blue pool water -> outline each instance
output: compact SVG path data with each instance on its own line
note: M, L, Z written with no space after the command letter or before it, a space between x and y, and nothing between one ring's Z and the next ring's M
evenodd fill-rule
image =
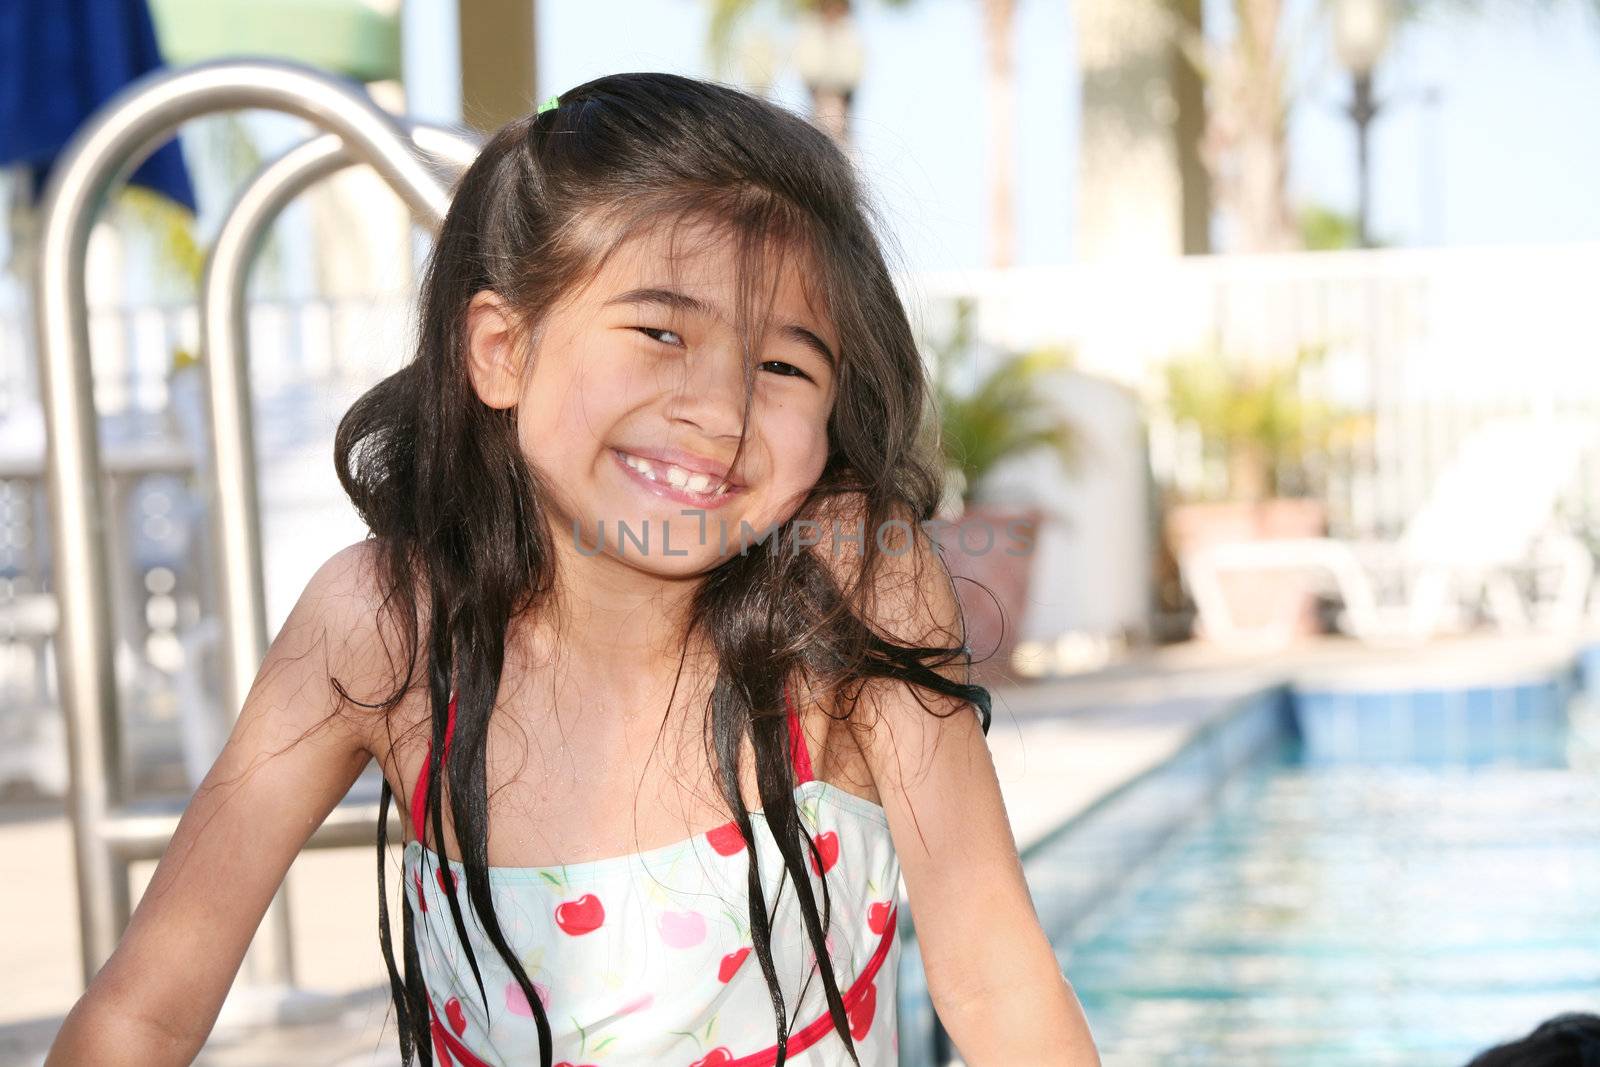
M1517 744L1499 755L1476 747L1458 764L1310 759L1302 737L1283 737L1227 782L1210 810L1187 823L1111 902L1084 921L1061 958L1088 1016L1106 1067L1218 1064L1233 1067L1460 1067L1483 1048L1524 1034L1548 1016L1573 1009L1600 1012L1600 772L1593 753L1596 713L1582 694L1533 744L1524 730Z

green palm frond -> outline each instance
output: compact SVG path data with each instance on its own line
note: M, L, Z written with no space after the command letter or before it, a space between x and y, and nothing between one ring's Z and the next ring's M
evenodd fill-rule
M186 282L197 288L203 271L205 252L195 234L195 218L187 208L161 194L140 186L129 185L120 190L117 206L137 225L151 233L164 263Z
M187 208L163 195L143 187L130 185L122 188L117 196L116 208L123 216L152 237L161 267L181 281L184 289L190 291L198 290L204 270L206 251L197 237L195 217ZM170 371L176 372L199 362L197 353L180 345L174 349Z
M1299 348L1292 359L1262 365L1213 351L1179 357L1163 366L1166 414L1176 422L1195 425L1208 452L1259 457L1266 466L1266 483L1275 492L1279 476L1287 468L1304 462L1308 457L1355 442L1366 432L1364 416L1327 403L1305 387L1305 374L1323 360L1326 349L1318 345Z
M1060 414L1040 387L1043 377L1072 368L1072 358L1063 348L1044 348L1007 355L970 390L958 390L953 382L962 364L971 357L971 300L956 303L956 322L949 338L934 346L936 416L947 465L959 469L964 479L964 494L969 500L985 476L1004 459L1043 448L1055 454L1070 469L1077 469L1082 454L1079 429Z

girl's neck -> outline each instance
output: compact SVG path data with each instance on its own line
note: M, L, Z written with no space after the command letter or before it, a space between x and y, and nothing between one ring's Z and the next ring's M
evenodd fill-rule
M666 578L605 554L585 555L564 544L557 549L555 594L539 605L535 617L514 621L508 637L507 657L555 668L558 674L591 680L606 688L627 688L677 676L681 663L684 674L697 673L715 660L704 640L684 642L691 600L704 578Z

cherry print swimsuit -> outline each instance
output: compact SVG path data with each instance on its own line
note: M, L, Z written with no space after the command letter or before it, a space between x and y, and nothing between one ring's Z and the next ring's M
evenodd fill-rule
M554 1063L574 1067L768 1067L776 1062L776 1032L770 992L751 946L747 904L748 855L735 825L731 822L682 841L618 857L547 867L489 867L491 891L501 928L544 1005L552 1029ZM801 824L817 843L821 866L806 852L820 919L822 879L826 879L832 907L826 942L862 1067L883 1067L897 1062L896 1010L898 861L881 807L815 778L800 723L786 689ZM458 900L488 998L487 1011L443 894L449 878L464 890L465 868L424 846L426 759L411 805L413 837L404 848L404 877L430 1009L435 1061L443 1067L538 1064L538 1028L522 989L490 943L463 891ZM852 1062L827 1010L823 985L793 887L762 813L751 812L755 852L772 921L772 952L790 1028L786 1062L796 1067L831 1067ZM445 743L447 752L456 716L452 697Z

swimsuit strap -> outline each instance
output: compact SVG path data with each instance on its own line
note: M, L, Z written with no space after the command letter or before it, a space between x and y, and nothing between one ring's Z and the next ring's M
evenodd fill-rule
M788 718L794 775L797 784L812 781L815 777L809 753L807 740L802 727L800 717L793 704L787 683L784 688L785 703L789 711Z
M805 735L797 712L790 697L788 686L785 684L784 693L788 716L793 769L797 785L811 781L815 778ZM424 843L427 810L426 789L428 770L432 755L431 739L426 750L412 799L411 810L414 839ZM452 694L449 705L443 752L447 757L456 719L456 696Z
M426 839L424 832L427 811L426 790L428 770L432 755L431 738L425 751L424 758L412 799L412 820L415 840L423 843ZM443 753L447 756L456 719L456 695L452 693L448 709L448 716L443 749Z

